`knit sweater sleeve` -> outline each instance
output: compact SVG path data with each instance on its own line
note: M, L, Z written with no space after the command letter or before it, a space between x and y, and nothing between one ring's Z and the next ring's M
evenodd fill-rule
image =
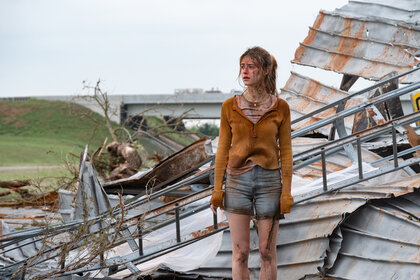
M224 177L228 160L229 150L231 145L232 135L231 128L228 121L228 114L227 116L228 107L225 100L222 106L219 133L219 137L216 155L215 162L214 185L214 190L221 190Z
M293 204L293 200L291 194L291 188L293 169L293 158L291 138L291 129L290 110L288 104L283 100L280 110L283 114L283 119L281 124L279 128L279 140L280 156L282 179L282 201L286 204L290 203L286 201L290 201L291 205L282 205L282 210L284 210L283 207L285 207L287 211L281 211L286 213L290 212L290 208Z

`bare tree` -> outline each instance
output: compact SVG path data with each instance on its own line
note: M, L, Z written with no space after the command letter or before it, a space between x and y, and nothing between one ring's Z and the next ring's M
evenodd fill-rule
M86 81L83 81L83 89L93 90L93 95L89 95L84 97L85 99L89 99L95 102L100 108L103 114L104 114L105 124L110 134L113 141L118 141L115 133L115 129L113 128L111 120L111 116L115 113L112 108L108 97L108 93L107 92L102 90L100 86L101 81L99 78L95 86L91 86L86 83Z

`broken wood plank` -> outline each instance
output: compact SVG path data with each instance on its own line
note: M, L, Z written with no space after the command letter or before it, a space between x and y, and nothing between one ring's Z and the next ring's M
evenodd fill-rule
M105 191L110 194L116 194L116 193L137 195L146 193L146 189L150 189L162 184L163 182L167 182L168 184L174 180L174 178L178 179L181 175L185 175L196 170L211 157L205 152L205 143L207 139L204 138L197 141L180 151L173 154L161 162L148 172L137 178L130 178L119 180L112 182L108 182L103 185Z
M12 189L19 188L21 187L30 185L30 180L12 180L10 181L0 181L0 188L7 188Z

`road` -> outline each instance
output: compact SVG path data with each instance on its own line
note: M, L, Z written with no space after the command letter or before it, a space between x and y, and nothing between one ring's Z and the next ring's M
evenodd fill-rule
M61 168L64 166L56 165L52 165L50 166L0 166L0 171L24 170L28 170L45 169Z

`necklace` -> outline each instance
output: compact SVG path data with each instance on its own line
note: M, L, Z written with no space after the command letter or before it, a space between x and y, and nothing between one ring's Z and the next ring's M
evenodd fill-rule
M257 106L257 104L262 102L266 99L267 95L268 94L264 94L262 98L259 100L253 100L250 98L246 96L249 95L248 91L246 91L243 95L245 99L255 107Z

